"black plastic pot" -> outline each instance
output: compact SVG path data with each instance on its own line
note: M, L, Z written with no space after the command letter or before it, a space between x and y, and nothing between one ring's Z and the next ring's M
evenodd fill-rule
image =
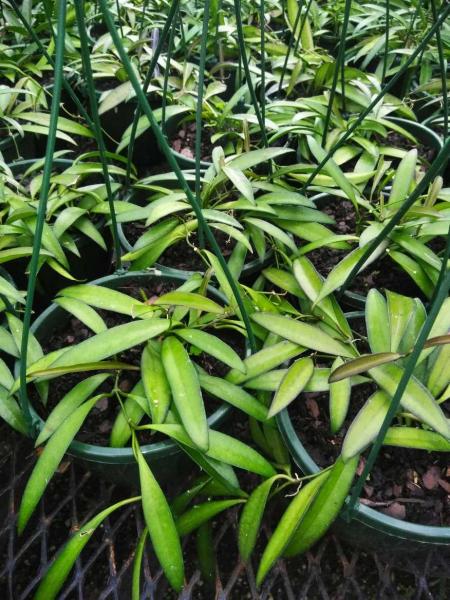
M39 148L38 137L32 133L26 133L23 137L18 133L12 133L6 137L0 139L0 153L3 157L4 162L8 164L19 159L22 160L27 160L39 155L38 146Z
M68 254L69 270L72 276L79 280L88 281L111 272L112 268L111 260L112 256L112 246L110 230L104 227L106 221L100 220L97 227L104 235L106 243L106 251L89 238L81 234L74 237L80 252L80 258L71 253ZM37 290L36 305L39 309L47 306L50 299L61 289L69 284L69 280L59 275L47 265L43 265L39 272ZM16 259L7 264L7 268L20 289L26 289L27 281L26 269L30 258ZM9 166L14 174L23 172L34 163L36 159L12 162ZM71 166L73 161L65 159L55 159L53 163L56 168L62 170Z
M397 124L406 130L414 136L415 136L420 143L433 149L437 153L442 149L443 145L441 137L424 124L399 117L388 116L387 120Z
M106 134L104 137L107 148L110 152L115 152L118 144L121 140L124 132L133 122L135 111L138 105L136 99L131 99L127 102L123 102L116 107L99 116L102 128ZM135 139L132 161L139 168L148 168L161 163L164 158L163 154L157 143L156 138L150 126L148 129ZM152 109L160 108L160 98L153 95L147 97ZM128 149L124 149L125 154Z
M99 474L105 479L124 485L134 485L139 481L137 466L131 447L123 448L104 447L75 441L69 447L68 454L85 467ZM173 441L165 441L141 446L143 454L158 480L162 483L182 477L186 479L186 473L192 463ZM189 274L163 273L155 269L146 271L129 273L104 277L91 282L92 285L101 285L114 289L120 288L128 283L139 281L143 284L154 278L172 282L183 283L187 278ZM31 330L36 337L41 343L50 338L53 332L61 328L72 316L56 304L52 304L38 318L32 325ZM209 427L218 428L230 414L232 409L230 405L222 405L208 419ZM209 286L209 293L215 300L223 303L224 299L220 292ZM42 425L42 421L31 405L32 414Z
M334 525L340 537L357 546L370 551L390 553L402 553L410 555L421 555L433 549L438 551L441 555L450 556L450 527L427 526L400 520L383 514L362 504L358 504L351 522L347 522L342 517L338 518ZM277 416L278 426L287 447L294 461L305 475L309 475L319 471L319 467L308 453L296 432L287 408Z

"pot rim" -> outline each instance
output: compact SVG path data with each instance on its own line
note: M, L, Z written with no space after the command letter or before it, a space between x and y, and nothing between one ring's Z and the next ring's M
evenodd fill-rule
M74 440L69 447L66 454L91 462L123 465L135 463L132 447L116 448L108 446L101 446ZM149 278L154 277L172 280L185 281L192 274L188 272L175 272L159 269L147 269L149 270L132 272L128 271L124 273L110 275L93 280L88 285L99 285L118 280L130 280L138 278ZM164 458L181 452L179 447L174 441L168 440L141 446L142 454L148 459ZM33 334L46 323L50 316L60 313L69 315L64 309L52 303L33 323L30 330ZM208 418L209 428L220 424L232 411L232 406L224 403ZM211 286L207 286L210 292L223 302L224 298L220 291ZM36 412L31 402L30 407L33 418L42 425L43 421Z
M450 546L450 526L428 526L401 520L384 514L358 502L355 508L353 520L361 523L367 527L398 538L424 544L432 544L438 546ZM277 414L277 424L284 441L295 463L308 475L318 472L320 468L308 453L295 430L287 408Z
M440 151L443 147L443 140L435 131L430 128L424 123L403 118L387 115L386 120L390 120L400 125L405 129L412 129L424 134L428 137L433 141L434 149ZM412 132L413 134L417 136L417 132ZM430 139L426 142L429 143Z

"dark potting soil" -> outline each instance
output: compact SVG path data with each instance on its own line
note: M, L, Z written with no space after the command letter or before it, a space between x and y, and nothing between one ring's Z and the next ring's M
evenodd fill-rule
M189 159L194 159L195 155L196 123L185 123L176 131L170 142L172 149L185 157ZM201 151L201 160L210 162L212 159L212 151L214 147L210 139L211 130L207 128L202 130Z
M447 453L430 452L390 447L383 447L375 465L364 487L361 502L390 516L421 524L439 526L450 525L450 457ZM304 393L291 405L290 414L295 428L305 448L317 464L323 468L329 465L339 456L344 437L352 420L375 388L371 383L353 387L348 418L338 435L331 434L329 420L329 397L327 393ZM358 475L362 472L365 459L363 454L358 469Z
M110 432L120 408L116 399L106 397L99 400L86 419L76 437L78 441L104 446L109 445ZM78 383L96 372L67 374L50 381L48 403L44 410L38 399L35 387L31 388L30 395L36 408L44 419L63 397L68 392ZM42 345L45 353L64 347L77 344L93 335L92 331L77 319L71 318L66 326L54 332L50 339ZM121 286L118 290L142 300L142 290L148 299L160 296L176 288L178 284L167 282L161 282L151 288L132 284ZM194 360L212 376L224 376L229 369L224 364L207 354L201 353ZM221 330L217 335L232 347L243 357L245 353L245 340L235 332ZM119 386L122 391L129 392L139 380L139 370L124 370L121 375ZM131 365L140 367L141 355L144 345L142 344L120 354L117 359ZM98 310L108 327L113 327L130 321L126 316ZM204 393L206 411L209 416L221 405L217 399ZM160 440L160 434L155 435L147 431L142 431L137 435L141 443L149 443ZM93 395L110 392L115 378L111 377L97 388Z

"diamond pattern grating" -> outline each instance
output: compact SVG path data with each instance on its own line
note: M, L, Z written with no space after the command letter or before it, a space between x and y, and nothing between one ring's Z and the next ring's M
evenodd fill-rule
M410 599L444 600L450 598L450 566L443 557L433 554L417 562L407 558L395 559L363 552L344 545L332 535L325 537L311 552L294 560L280 561L269 576L261 590L256 590L254 564L244 565L239 559L236 548L236 513L232 510L216 524L215 543L218 559L217 577L214 584L204 583L196 562L195 545L188 539L185 547L187 582L180 596L182 600L197 599L319 600L368 599ZM22 490L36 457L30 443L2 427L0 431L1 447L0 472L0 599L5 600L25 600L31 597L49 562L67 538L68 534L106 505L111 499L124 497L124 493L93 475L85 472L69 461L64 463L50 484L34 519L19 539L15 531L16 511ZM88 543L73 570L59 600L126 600L130 599L131 575L135 542L143 526L140 510L130 505L110 517ZM142 573L141 599L175 598L149 551L144 557Z

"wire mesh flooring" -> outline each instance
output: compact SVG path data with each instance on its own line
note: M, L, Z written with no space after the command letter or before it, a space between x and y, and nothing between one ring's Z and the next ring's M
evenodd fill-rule
M216 581L205 582L197 565L194 540L187 540L185 548L187 581L179 597L184 600L229 599L335 600L348 599L450 599L450 564L442 557L434 553L417 561L403 557L395 558L366 553L345 545L332 535L326 537L304 556L286 561L279 561L260 590L256 589L254 564L242 564L237 554L236 531L236 514L232 509L216 527L214 540L218 559ZM1 426L0 431L0 600L24 600L31 598L49 563L67 539L68 534L107 505L109 500L124 497L124 493L95 476L80 469L70 461L64 462L50 484L34 518L20 538L16 534L16 511L21 493L36 456L30 443ZM131 596L131 576L135 545L143 526L140 510L133 505L122 509L105 521L86 546L58 598L74 600L128 600ZM149 552L143 556L141 599L176 599Z

